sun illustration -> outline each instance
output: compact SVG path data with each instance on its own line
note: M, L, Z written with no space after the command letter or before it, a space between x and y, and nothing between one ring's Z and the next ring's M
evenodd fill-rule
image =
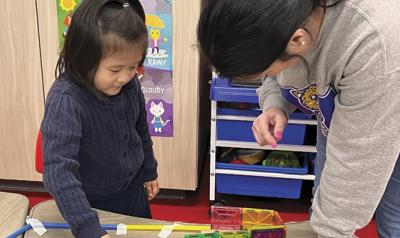
M60 4L59 4L62 9L67 12L70 11L74 10L74 8L75 8L77 4L75 0L60 0Z

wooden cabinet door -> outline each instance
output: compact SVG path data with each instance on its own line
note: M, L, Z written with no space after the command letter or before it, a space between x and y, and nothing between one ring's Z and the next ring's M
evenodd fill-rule
M169 138L153 137L155 154L159 164L159 179L161 188L188 190L196 190L198 182L198 171L200 143L199 134L199 112L200 100L208 100L208 91L205 95L206 98L200 98L199 87L199 57L198 50L196 46L196 28L201 6L200 0L172 0L173 44L173 82L174 100L173 98L174 115L173 138Z
M59 47L59 43L57 35L57 11L56 0L36 0L37 4L37 8L39 32L40 38L42 66L43 70L43 86L45 97L48 91L55 80L55 69L56 65L59 55L60 50Z
M38 31L36 9L36 4L35 0L1 0L2 12L0 15L1 28L0 39L0 164L0 179L39 181L41 180L41 175L35 172L35 149L36 137L43 114L44 105L44 101Z

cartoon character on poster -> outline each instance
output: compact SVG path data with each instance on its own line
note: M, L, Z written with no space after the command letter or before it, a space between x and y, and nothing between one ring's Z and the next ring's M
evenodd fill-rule
M164 29L165 27L164 23L158 16L151 14L146 14L146 25L150 28L149 33L149 51L147 55L149 57L154 57L160 54L160 43L161 33L160 29ZM167 40L167 38L164 38L165 43ZM163 51L164 56L165 55L165 51Z
M166 20L161 19L169 17L153 14L146 14L146 24L148 28L149 38L149 47L147 51L145 66L153 68L165 69L170 70L172 66L170 58L170 48L171 48L168 37L168 34L170 34L170 29L166 25Z
M151 106L149 110L152 115L153 115L153 119L151 120L151 124L152 124L154 128L154 132L162 132L162 128L166 126L170 120L164 121L162 117L165 111L162 100L156 104L153 100L151 103Z

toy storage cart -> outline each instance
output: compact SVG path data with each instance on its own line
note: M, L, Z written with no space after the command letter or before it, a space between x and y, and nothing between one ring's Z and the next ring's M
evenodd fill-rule
M289 119L289 124L284 133L282 141L274 149L270 146L259 146L256 142L252 133L252 124L255 118L261 113L261 109L255 109L243 110L220 107L218 103L241 103L258 104L258 99L255 87L232 86L231 80L214 76L212 82L210 95L211 101L211 127L210 150L210 203L215 201L215 192L229 194L246 195L266 197L293 198L295 199L300 197L302 180L314 180L314 175L308 173L308 164L305 158L302 167L298 168L267 167L258 165L242 165L217 162L217 147L223 147L253 149L276 150L298 152L316 153L316 146L303 145L306 125L317 125L317 121L310 116L302 113L294 113Z

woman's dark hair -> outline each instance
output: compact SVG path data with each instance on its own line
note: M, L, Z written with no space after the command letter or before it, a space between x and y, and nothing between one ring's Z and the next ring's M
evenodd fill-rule
M91 86L94 76L102 57L125 50L127 46L143 51L142 65L145 58L147 46L147 31L145 23L145 14L139 0L84 0L73 13L72 20L65 39L64 45L57 63L56 70L56 77L66 71L71 74L73 81L78 84L84 86Z
M295 31L304 26L308 18L316 8L320 6L326 8L326 0L213 0L208 0L202 11L199 21L197 31L197 36L201 49L220 75L227 77L251 77L261 73L267 69L277 59L286 60L291 57L286 52L287 45Z

